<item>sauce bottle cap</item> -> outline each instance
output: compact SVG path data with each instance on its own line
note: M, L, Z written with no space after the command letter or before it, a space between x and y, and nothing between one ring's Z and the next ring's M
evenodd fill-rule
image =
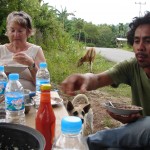
M43 91L50 91L51 89L51 84L43 84L40 86L40 90Z

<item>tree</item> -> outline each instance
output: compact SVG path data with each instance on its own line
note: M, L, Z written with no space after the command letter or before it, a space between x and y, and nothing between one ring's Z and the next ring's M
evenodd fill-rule
M115 43L115 35L112 31L112 29L110 25L104 24L102 25L100 25L98 26L99 30L98 28L99 36L97 42L96 46L97 45L100 47L115 47L116 46Z
M81 36L82 31L83 33L84 27L84 23L83 19L79 18L78 19L74 18L74 25L73 23L74 31L75 31L74 35L76 35L76 40L77 38L78 42L80 42Z
M66 31L67 26L66 28L67 24L68 16L75 16L74 13L68 13L66 7L63 9L62 7L60 12L57 8L56 11L56 12L58 16L59 21L62 23L64 31L65 29Z
M118 28L119 32L118 38L119 37L125 38L126 36L126 34L128 30L128 24L119 23L118 27L119 29Z
M86 39L87 43L93 44L91 43L95 43L97 38L98 38L98 30L97 26L91 23L85 23L84 27L84 31L86 36L87 41Z

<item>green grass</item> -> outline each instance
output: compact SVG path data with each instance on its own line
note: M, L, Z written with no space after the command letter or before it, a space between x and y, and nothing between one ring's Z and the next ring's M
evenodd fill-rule
M132 46L127 45L129 44L124 44L122 48L121 49L128 51L134 52L133 51L133 50Z
M79 58L85 54L85 50L81 50L82 49L78 50L62 51L52 51L50 52L44 51L47 61L48 65L48 68L50 72L51 78L51 82L59 85L66 77L74 73L85 73L89 72L89 65L86 63L80 67L77 67L77 62ZM113 88L109 86L108 87L100 88L101 91L107 92L114 96L122 96L129 97L131 96L130 87L126 85L120 85L119 88ZM104 58L99 55L97 55L95 61L94 60L93 71L95 73L99 73L104 71L108 69L114 65L115 63L105 60Z

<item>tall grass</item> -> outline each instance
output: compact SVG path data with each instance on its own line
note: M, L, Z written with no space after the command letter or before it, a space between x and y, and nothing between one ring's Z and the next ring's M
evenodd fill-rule
M89 64L87 63L83 63L85 64L80 67L77 67L77 63L80 57L84 55L86 51L84 49L77 47L76 48L65 51L51 50L50 52L46 51L44 52L47 60L48 66L48 68L50 72L51 78L51 82L59 85L66 77L74 73L85 73L89 72ZM105 60L101 55L97 54L94 63L93 68L93 72L96 73L102 72L108 69L114 65L115 63ZM128 97L131 96L130 92L130 88L126 85L120 85L119 88L115 88L115 89L109 86L110 87L106 87L99 89L102 91L107 92L115 96L124 96Z

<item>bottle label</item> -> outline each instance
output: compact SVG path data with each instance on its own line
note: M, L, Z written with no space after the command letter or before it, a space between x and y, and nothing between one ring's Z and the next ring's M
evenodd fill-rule
M18 92L9 92L5 94L5 102L6 110L15 111L21 110L25 108L24 105L24 95L22 93Z
M50 82L50 80L48 79L37 79L36 82L36 91L39 91L40 93L40 86L43 84L49 84Z
M4 94L7 82L5 81L0 81L0 95L3 95Z

